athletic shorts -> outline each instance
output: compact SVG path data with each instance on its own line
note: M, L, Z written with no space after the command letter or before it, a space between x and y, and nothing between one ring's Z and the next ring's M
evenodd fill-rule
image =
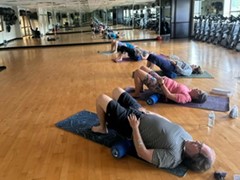
M128 116L133 113L134 114L139 118L144 113L138 110L141 106L135 99L126 92L125 92L121 94L118 100L118 101L113 100L109 102L108 106L107 104L107 109L105 118L107 123L108 128L114 129L115 130L121 135L125 137L130 138L132 137L132 129L128 121Z

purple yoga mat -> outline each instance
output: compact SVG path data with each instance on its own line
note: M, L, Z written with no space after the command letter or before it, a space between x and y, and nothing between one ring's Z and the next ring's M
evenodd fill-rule
M168 101L160 100L159 103L164 103L173 104L186 107L197 108L211 110L216 111L225 112L230 110L230 102L229 97L225 96L217 96L209 95L206 102L202 103L195 103L191 102L184 104L182 104L176 103L170 100ZM155 94L149 90L146 90L140 94L140 98L138 99L146 101L152 94ZM128 92L133 92L135 88L129 87L125 89ZM164 99L163 97L162 99Z

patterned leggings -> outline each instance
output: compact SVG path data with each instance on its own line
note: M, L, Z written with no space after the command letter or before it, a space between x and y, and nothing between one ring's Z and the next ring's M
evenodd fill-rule
M152 91L160 94L163 94L162 91L161 87L158 82L157 80L157 76L158 77L160 76L154 71L150 71L145 77L143 81L141 82L144 84Z

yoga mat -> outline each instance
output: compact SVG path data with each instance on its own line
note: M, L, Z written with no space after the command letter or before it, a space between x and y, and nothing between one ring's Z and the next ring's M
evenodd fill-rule
M160 103L166 103L173 104L185 107L197 108L202 109L217 111L224 112L229 111L230 107L229 97L223 96L218 96L208 95L208 96L207 100L203 103L195 103L191 102L184 104L177 103L170 100L168 101L160 100L159 104ZM147 100L149 96L150 96L155 93L149 90L146 90L140 94L140 98L138 99L146 101ZM129 93L134 92L134 88L130 87L124 89Z
M99 123L97 115L95 113L84 110L83 110L71 116L66 119L56 123L56 127L57 127L70 132L78 135L95 142L106 146L110 148L117 142L123 140L123 137L118 134L117 132L112 129L108 129L110 133L106 134L98 134L91 131L91 127L98 124ZM186 174L188 170L184 165L180 164L179 166L173 169L169 169L163 168L161 169L168 171L168 172L177 176L182 177ZM136 154L131 156L136 157ZM109 150L109 155L111 155L111 153Z
M179 75L178 74L176 78L214 78L211 74L206 71L205 71L201 74L192 74L189 76L185 76ZM163 71L156 71L160 76L164 76L164 75Z
M0 72L6 69L6 66L0 66Z
M97 53L105 55L112 55L114 53L111 51L97 51Z

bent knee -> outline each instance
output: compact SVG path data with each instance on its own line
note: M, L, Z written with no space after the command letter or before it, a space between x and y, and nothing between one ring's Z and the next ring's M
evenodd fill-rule
M126 91L122 89L123 88L118 87L114 89L112 93L112 95L113 99L118 100L119 96L124 92Z
M146 69L145 66L141 66L140 69L142 70Z
M102 95L99 95L96 101L96 104L99 105L104 109L106 109L107 105L107 104L113 99L108 96L104 94L100 94Z

